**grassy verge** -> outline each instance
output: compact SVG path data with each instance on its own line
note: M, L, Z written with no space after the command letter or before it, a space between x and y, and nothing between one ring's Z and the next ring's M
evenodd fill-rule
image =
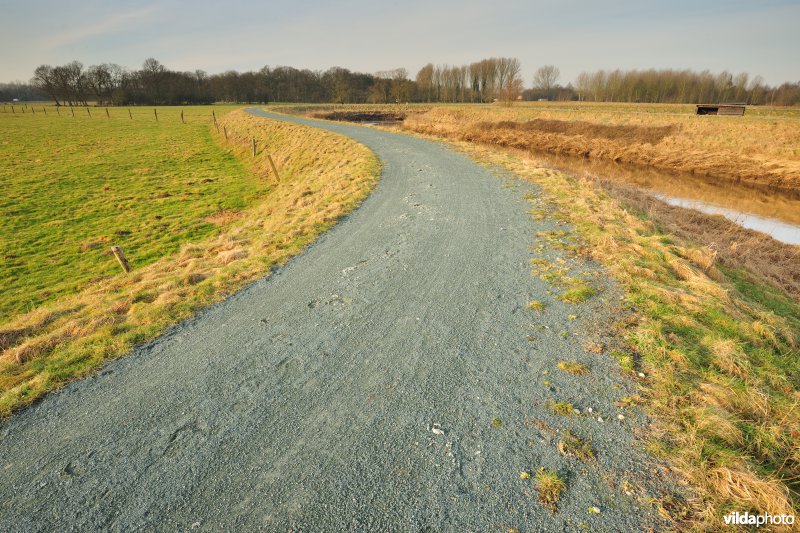
M227 161L234 170L226 176L232 181L245 176L254 191L249 207L241 204L214 204L210 213L203 209L186 211L183 202L165 209L165 216L183 217L185 226L213 227L206 232L190 233L163 246L160 256L154 258L147 235L138 236L153 224L147 215L159 202L149 197L124 199L135 213L143 212L144 222L135 221L136 235L124 247L133 260L135 270L130 274L115 273L63 291L60 298L15 316L0 327L0 415L4 415L69 381L86 375L109 359L125 354L134 346L158 335L168 326L189 317L200 308L221 299L296 254L358 204L370 191L378 175L378 162L366 148L344 137L301 126L264 120L236 110L219 119L220 133L211 129L209 115L197 134L216 143L209 152L198 151L193 157ZM275 178L263 149L253 158L251 139L257 139L257 146L268 147L280 172L280 181ZM156 153L151 164L178 165L185 157L180 153ZM184 175L172 182L163 192L180 196L186 188ZM98 174L114 173L114 165L99 164ZM79 166L69 178L79 183L84 172ZM97 260L115 267L113 259L98 253ZM79 268L65 264L62 272L76 272ZM138 251L137 242L146 243L147 251Z
M626 301L637 318L616 324L630 351L616 354L625 364L620 367L634 377L642 371L641 393L653 422L647 447L667 459L690 486L692 512L685 526L713 530L723 527L722 517L731 511L797 515L800 486L800 356L800 304L743 268L718 264L715 252L664 232L644 212L631 210L595 183L539 167L534 160L472 144L460 143L461 148L487 164L499 165L542 186L553 212L571 223L584 242L581 252L603 263L624 289Z

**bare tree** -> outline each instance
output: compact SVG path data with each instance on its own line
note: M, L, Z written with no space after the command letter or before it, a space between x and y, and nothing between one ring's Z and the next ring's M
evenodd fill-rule
M59 106L59 93L56 79L51 66L47 65L41 65L35 69L33 78L31 80L32 85L48 94L55 102L56 105Z
M560 76L560 70L553 65L545 65L538 68L533 79L533 84L534 88L538 89L544 93L548 99L552 99L553 91Z
M398 68L391 71L391 94L395 103L400 103L409 99L408 74L407 70L404 68Z
M523 83L520 76L521 66L519 60L515 58L498 58L498 79L497 81L499 89L498 96L499 100L510 106L520 96L523 87Z
M96 65L90 66L86 73L86 83L87 87L95 97L97 102L101 104L111 100L111 93L113 89L113 76L111 66L107 64Z
M419 95L428 102L431 102L433 95L433 73L434 69L433 64L428 63L417 73L416 78L417 90L419 91Z

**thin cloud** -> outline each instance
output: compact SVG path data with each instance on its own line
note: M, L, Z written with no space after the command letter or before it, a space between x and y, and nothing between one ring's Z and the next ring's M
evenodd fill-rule
M115 14L107 17L99 21L94 22L59 33L48 39L43 44L43 48L47 50L51 50L79 42L92 37L109 33L123 29L128 29L152 15L156 12L160 10L160 6L154 5L148 7L123 13Z

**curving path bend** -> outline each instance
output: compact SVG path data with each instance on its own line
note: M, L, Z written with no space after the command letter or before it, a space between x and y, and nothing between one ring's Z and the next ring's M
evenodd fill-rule
M283 268L86 379L48 397L0 425L0 531L130 530L483 531L549 531L576 530L637 531L658 523L653 514L617 492L607 480L649 475L650 463L631 448L631 419L619 424L608 406L615 386L625 388L608 359L583 353L577 322L566 320L576 310L552 299L547 285L530 275L533 235L554 228L554 220L533 221L525 195L536 194L534 187L511 177L499 177L442 144L362 127L278 116L251 109L253 115L308 124L347 135L369 146L384 163L382 180L362 206ZM532 484L518 476L541 465L560 470L568 487L556 514L538 504ZM557 436L531 422L535 419L590 435L598 455L598 464L586 465L558 454ZM601 425L588 416L559 421L545 407L554 397L591 407L611 420ZM558 376L557 359L577 358L591 362L592 377ZM601 300L578 311L584 323L606 320ZM553 302L538 316L525 307L533 298ZM530 341L531 322L546 326ZM541 384L544 370L551 374L552 387ZM587 514L590 505L602 509L601 514Z

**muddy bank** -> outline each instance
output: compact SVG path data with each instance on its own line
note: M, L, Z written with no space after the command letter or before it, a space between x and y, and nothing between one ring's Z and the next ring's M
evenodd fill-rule
M399 122L404 121L407 115L401 112L367 111L326 111L313 113L310 115L314 118L329 120L349 122Z

